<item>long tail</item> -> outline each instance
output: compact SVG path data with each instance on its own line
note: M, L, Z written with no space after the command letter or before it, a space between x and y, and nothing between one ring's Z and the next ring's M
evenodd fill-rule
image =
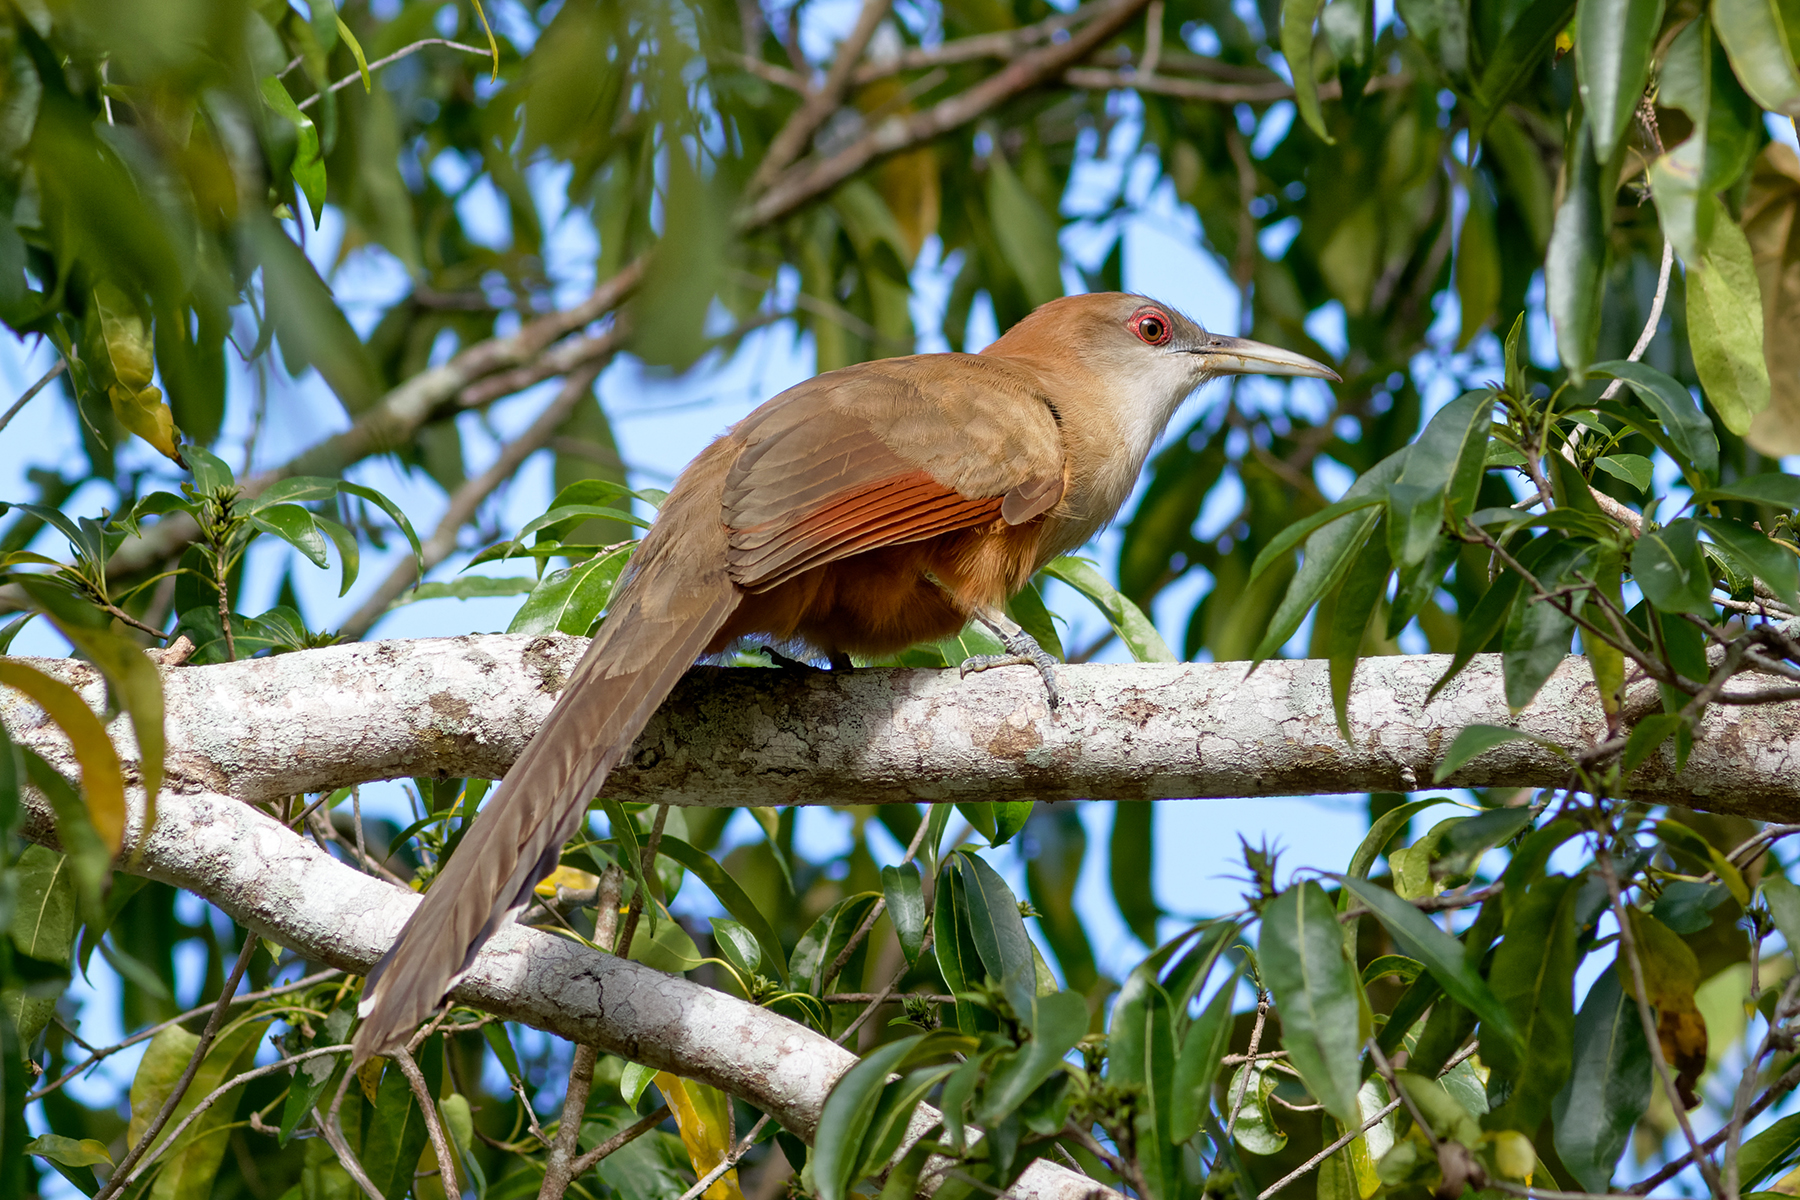
M678 680L714 639L738 604L738 594L725 573L723 544L711 555L708 534L722 540L722 530L692 528L668 507L643 547L600 632L576 668L559 701L411 917L391 949L369 974L360 1008L364 1018L354 1038L356 1063L404 1043L413 1028L429 1016L495 930L528 902L534 884L555 868L561 847L577 830L592 798Z

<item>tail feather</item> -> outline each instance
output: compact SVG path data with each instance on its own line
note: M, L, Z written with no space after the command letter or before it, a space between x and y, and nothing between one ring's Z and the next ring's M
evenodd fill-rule
M391 949L369 974L361 1007L365 1018L354 1037L356 1063L399 1045L432 1012L473 961L483 942L528 902L533 885L554 867L561 847L583 822L589 802L685 671L709 646L740 601L723 570L699 572L646 545L639 558L650 557L622 588L605 625L573 673L559 701L414 912Z

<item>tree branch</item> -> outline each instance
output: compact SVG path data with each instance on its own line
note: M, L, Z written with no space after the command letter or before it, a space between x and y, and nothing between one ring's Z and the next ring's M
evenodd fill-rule
M1149 2L1145 0L1112 0L1095 8L1093 18L1059 45L1055 43L1014 57L1006 66L965 91L944 100L919 113L890 116L844 149L822 158L801 161L777 178L769 189L738 214L737 223L743 229L756 229L775 221L832 188L875 159L927 142L970 122L1014 96L1057 77L1122 28Z
M684 679L607 784L621 800L712 806L1023 799L1248 797L1415 790L1432 775L1450 738L1471 723L1502 724L1579 748L1607 740L1606 720L1584 659L1569 657L1517 719L1506 706L1499 655L1481 655L1428 705L1424 699L1449 656L1372 657L1359 664L1349 702L1350 744L1338 735L1325 661L1268 661L1247 678L1245 663L1086 665L1059 668L1067 705L1051 715L1034 672L1001 670L959 681L954 671L866 670L849 673L697 668ZM413 774L499 779L534 734L588 642L564 636L485 635L344 645L228 664L163 669L168 744L166 793L213 790L254 802ZM1633 773L1629 797L1785 822L1800 816L1800 708L1722 704L1706 712L1684 772L1675 774L1672 753L1661 752ZM1522 739L1491 750L1457 772L1447 786L1558 786L1567 777L1564 760ZM0 689L0 718L15 738L75 775L71 751L61 732L19 693ZM76 687L95 711L104 711L105 682L93 666L73 659L33 659L32 665ZM129 772L136 757L127 719L111 724ZM1739 698L1755 679L1729 685L1723 699Z
M782 1126L810 1142L830 1086L859 1059L820 1033L741 999L538 930L510 925L495 934L451 996L454 1001L725 1090L773 1116ZM142 793L133 791L121 861L147 876L197 892L252 931L290 946L308 959L363 975L386 949L421 897L356 871L253 807L216 792L164 796L154 827L145 833ZM1117 1198L1074 1172L1040 1161L1031 1167L1012 1194L1023 1200L1095 1200L1096 1195ZM43 797L29 792L25 797L25 836L53 842L53 818Z

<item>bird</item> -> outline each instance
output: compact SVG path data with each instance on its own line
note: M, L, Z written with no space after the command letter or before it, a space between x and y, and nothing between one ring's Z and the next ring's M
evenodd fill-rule
M627 567L599 629L545 721L431 884L394 943L365 979L353 1057L357 1064L402 1045L467 970L484 941L523 908L656 708L695 662L755 634L839 662L848 656L879 657L983 622L1008 652L963 664L966 672L1013 663L1036 665L1057 699L1050 658L1005 612L1005 605L1047 561L1081 547L1118 512L1175 411L1203 382L1219 375L1253 373L1341 380L1330 367L1286 349L1208 331L1169 305L1132 293L1089 293L1058 298L1035 309L980 353L932 353L870 361L821 374L775 395L711 443L679 476Z

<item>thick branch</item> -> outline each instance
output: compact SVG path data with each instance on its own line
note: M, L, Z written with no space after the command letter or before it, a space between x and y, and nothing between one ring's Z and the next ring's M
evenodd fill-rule
M1606 723L1585 661L1570 657L1516 721L1508 715L1498 655L1484 655L1427 706L1424 696L1448 663L1448 655L1367 658L1359 667L1349 703L1352 744L1337 734L1325 661L1269 661L1246 679L1245 663L1059 667L1064 705L1051 715L1034 670L998 670L960 681L954 671L888 670L807 673L699 667L676 689L606 787L615 798L710 806L1022 799L1236 797L1416 790L1425 786L1453 734L1471 723L1505 724L1579 748L1606 739ZM165 669L169 791L207 790L260 800L377 779L423 775L499 778L538 728L586 643L563 636L489 635L348 645L229 664ZM1800 706L1723 704L1708 712L1684 772L1676 777L1668 748L1635 773L1631 796L1778 821L1800 818ZM1521 740L1481 755L1451 779L1452 785L1556 786L1567 777L1564 760ZM18 694L0 689L0 717L14 736L65 766L71 762L59 733ZM105 690L94 668L73 660L31 660L77 687L98 710ZM122 746L131 747L128 722L119 717L111 728ZM1727 693L1760 686L1754 678L1733 683Z
M453 996L475 1007L650 1066L722 1088L773 1115L784 1126L810 1142L827 1092L857 1057L813 1030L725 993L534 930L509 925L491 940ZM213 792L162 798L154 831L143 837L141 793L134 794L123 858L147 876L202 894L252 931L291 947L309 959L361 974L373 965L419 900L415 894L357 872L253 807ZM1104 1191L1090 1179L1039 1161L1008 1194L1023 1200L1087 1200ZM45 805L28 797L26 835L49 841L52 827Z

